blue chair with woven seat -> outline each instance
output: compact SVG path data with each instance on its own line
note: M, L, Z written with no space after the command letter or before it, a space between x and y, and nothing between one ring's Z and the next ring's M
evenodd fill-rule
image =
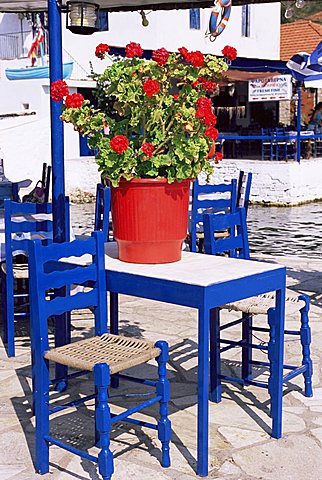
M199 251L202 251L202 247L203 233L198 234L197 230L198 226L203 220L203 213L205 210L213 212L228 211L233 211L236 209L237 197L237 180L233 179L230 183L226 183L213 185L209 184L201 185L197 179L193 182L192 193L192 206L191 213L190 236L190 250L195 253L197 249L197 241L199 240L200 245L198 245Z
M262 295L223 306L220 308L242 312L242 318L220 326L220 309L215 309L211 323L211 395L213 400L217 402L221 401L221 380L236 381L244 385L255 385L268 388L271 395L273 390L272 385L274 379L270 377L268 383L255 381L253 377L252 367L256 365L260 367L270 367L270 362L274 361L270 356L270 346L274 340L274 316L275 294ZM232 257L246 260L250 259L245 210L242 208L231 214L204 214L205 251L207 254L218 255L228 254ZM286 316L300 314L300 330L284 330L285 335L299 336L302 348L302 366L286 365L282 367L290 372L283 376L283 381L286 382L303 373L306 397L312 396L312 363L310 352L311 335L308 316L309 308L309 298L305 295L299 295L287 289L286 296ZM242 359L241 378L222 375L220 363L220 354L239 345L242 349ZM242 323L242 340L237 342L227 339L220 338L220 332L238 324ZM252 340L253 332L264 332L271 337L267 345L253 345ZM268 323L273 328L266 328L259 326L254 326L252 316L256 314L268 314ZM269 362L260 362L252 359L252 350L256 348L268 352ZM223 230L228 231L229 235L224 238L217 238L215 233Z
M29 318L28 303L29 305L29 295L27 286L23 292L18 293L16 287L16 282L27 283L28 279L28 262L27 257L29 240L33 234L46 237L52 236L52 220L47 217L52 214L52 205L47 203L42 204L13 202L9 199L5 199L5 252L6 260L1 265L2 289L2 303L4 338L4 342L7 343L8 352L8 356L15 356L14 329L15 319ZM22 255L19 262L13 260L18 252Z
M31 242L30 250L31 320L32 329L31 338L33 365L34 392L36 427L36 471L45 475L49 470L49 443L97 463L102 480L110 480L114 470L112 453L109 449L111 426L118 421L124 421L156 429L162 445L162 466L170 467L169 445L171 434L171 424L168 418L168 403L170 396L170 388L166 370L166 365L168 358L168 344L163 341L152 343L145 340L107 334L107 303L106 274L104 266L104 236L102 232L93 232L91 237L86 240L78 240L68 243L53 243L45 247L38 241ZM98 438L96 443L100 449L97 457L81 450L52 436L49 429L49 415L64 408L75 406L75 402L70 402L66 405L49 408L49 383L56 384L55 380L49 381L49 360L79 370L70 376L81 376L93 370L96 393L82 398L81 403L96 397L95 419ZM49 317L94 306L95 336L49 350L47 321ZM115 415L111 414L108 402L108 388L110 384L110 375L119 373L120 379L155 387L156 392L153 397L134 407ZM145 363L153 359L157 360L159 377L157 381L153 381L122 375L118 372ZM160 418L157 424L143 422L130 416L156 403L160 403ZM65 290L65 295L49 299L46 293L52 288ZM70 285L87 285L86 289L75 294L70 294ZM75 258L84 256L91 258L91 262L76 263Z

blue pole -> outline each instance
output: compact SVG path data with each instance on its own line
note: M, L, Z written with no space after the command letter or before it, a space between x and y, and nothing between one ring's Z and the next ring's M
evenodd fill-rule
M65 238L66 227L65 222L65 192L64 169L64 137L63 124L60 120L62 102L57 102L50 100L51 122L51 138L52 160L52 179L53 227L53 236L55 242L63 242ZM57 0L48 0L49 48L49 53L50 83L63 78L62 53L62 35L61 14Z
M301 140L300 136L301 132L301 82L297 82L297 94L298 98L297 109L297 161L300 162L301 156Z
M60 118L62 102L56 102L50 99L51 131L52 180L53 229L53 241L60 243L70 239L65 238L66 232L70 230L66 226L65 201L64 162L64 136L63 123ZM57 0L48 0L49 53L50 84L63 78L62 43L62 36L61 13ZM70 323L66 314L55 317L55 345L56 347L70 343ZM55 371L55 375L58 379L66 377L67 371L67 367L56 363ZM68 383L63 380L57 384L58 391L63 391Z

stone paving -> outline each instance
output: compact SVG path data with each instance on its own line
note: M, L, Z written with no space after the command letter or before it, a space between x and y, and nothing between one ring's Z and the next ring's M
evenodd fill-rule
M275 257L273 260L288 267L288 284L295 291L308 293L311 298L312 353L314 364L314 398L305 398L302 392L303 378L298 377L286 386L283 407L283 438L279 440L270 438L269 397L267 391L259 388L225 384L223 388L223 398L220 404L210 403L209 464L209 478L224 480L322 480L322 386L321 379L322 351L321 297L322 293L322 260L294 257ZM169 374L171 385L170 417L173 428L173 440L171 444L172 466L168 469L161 468L159 445L155 432L122 423L113 430L111 447L115 460L114 480L167 480L186 480L197 478L196 474L197 352L197 316L195 310L121 295L120 302L121 329L123 334L138 337L167 340L171 347ZM53 446L50 450L50 473L41 477L35 474L33 464L34 448L33 429L34 421L31 411L31 386L30 347L27 328L20 324L17 333L17 356L9 359L1 342L0 385L0 480L29 480L43 478L47 480L96 480L100 478L94 464ZM52 433L62 439L69 438L71 444L95 454L94 439L93 404L89 401L84 407L57 414L52 419ZM111 390L112 410L117 412L123 407L135 404L135 398L121 396L130 392L138 393L147 390L134 384L126 385L122 382L119 390ZM75 398L91 392L93 383L90 378L82 377L82 380L72 380L67 394L59 395L54 392L50 395L52 400ZM93 321L90 312L85 311L73 318L73 338L79 339L92 334ZM300 360L300 350L297 338L286 340L286 360L294 363ZM228 373L240 367L240 352L235 349L226 354L225 368ZM152 363L134 369L136 375L156 378L156 365ZM157 406L139 415L145 419L157 418ZM258 369L255 373L258 378L267 378L267 372ZM297 319L286 319L291 329L297 324ZM223 319L231 318L236 314L224 312ZM257 322L265 322L265 318L257 317ZM259 259L273 261L271 257L263 257ZM238 337L238 326L232 335ZM258 359L266 359L260 351Z

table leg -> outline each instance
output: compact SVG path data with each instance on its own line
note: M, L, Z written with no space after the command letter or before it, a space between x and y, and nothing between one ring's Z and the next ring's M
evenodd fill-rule
M285 286L284 288L276 292L276 308L268 310L268 319L270 327L269 358L271 365L269 383L269 392L271 399L272 435L273 438L281 438L282 434L282 407L283 385L283 370L284 348L284 327L285 305Z
M113 292L110 292L110 328L109 330L111 334L119 335L118 312L118 294ZM110 384L112 388L118 388L119 386L119 379L117 374L111 376L111 382Z
M205 307L199 308L198 317L198 412L197 435L197 474L200 476L208 476L208 401L209 379L209 326L210 310Z
M215 308L210 311L210 399L218 404L221 400L222 388L220 376L221 372L220 345L220 308Z

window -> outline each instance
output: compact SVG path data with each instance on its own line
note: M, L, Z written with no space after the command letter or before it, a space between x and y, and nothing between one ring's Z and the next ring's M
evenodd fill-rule
M242 36L245 37L250 37L250 21L251 5L242 5Z
M200 30L200 9L198 8L192 8L194 9L190 9L190 29L193 29Z
M99 11L97 21L97 25L96 25L99 31L107 31L109 30L108 13L109 12Z

